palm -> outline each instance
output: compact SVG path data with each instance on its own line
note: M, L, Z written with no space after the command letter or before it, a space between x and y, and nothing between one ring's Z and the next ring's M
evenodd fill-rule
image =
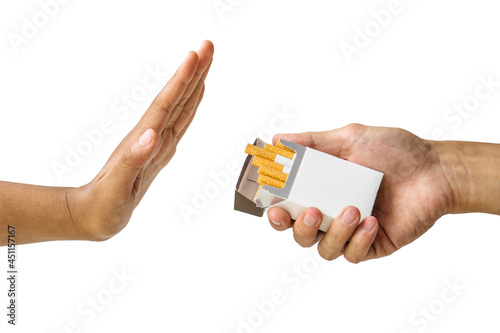
M172 78L155 99L152 104L135 127L123 140L113 153L106 164L94 180L84 187L85 209L89 211L90 215L84 225L101 239L106 239L116 234L126 226L134 210L141 200L157 175L173 157L178 143L189 126L203 97L204 89L204 82L211 65L213 54L213 43L205 41L198 53L191 52ZM141 135L147 132L151 134L149 143L141 149L138 140Z
M450 189L437 162L437 158L431 147L427 142L408 132L400 129L376 128L366 128L362 127L352 134L346 149L340 151L340 157L351 161L384 172L384 177L374 206L373 215L379 220L379 231L374 241L373 246L378 257L388 255L405 245L409 244L429 229L439 217L445 214L449 205Z

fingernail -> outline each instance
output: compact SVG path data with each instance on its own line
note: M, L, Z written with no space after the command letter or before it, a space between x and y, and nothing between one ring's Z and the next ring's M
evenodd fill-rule
M281 226L281 222L277 222L273 220L270 220L273 224L277 226Z
M369 232L373 229L375 225L375 221L371 220L366 220L363 224L363 228L362 228L364 232L368 233Z
M342 221L347 225L349 225L354 222L354 221L356 217L350 210L346 210L343 215L342 217Z
M152 131L149 129L145 131L139 139L138 141L139 143L142 147L146 147L152 142L153 136Z
M307 225L312 227L313 226L317 223L317 219L315 217L308 213L307 212L304 218L304 223Z

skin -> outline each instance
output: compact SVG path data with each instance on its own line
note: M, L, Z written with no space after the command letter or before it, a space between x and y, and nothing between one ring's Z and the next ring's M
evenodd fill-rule
M158 174L168 163L174 155L177 144L182 138L193 119L204 94L206 78L213 58L214 46L210 41L204 41L198 53L191 51L171 79L161 91L135 127L116 148L103 168L91 182L78 188L38 186L6 182L0 182L0 245L7 245L8 226L14 227L16 232L15 241L19 244L58 240L84 240L101 241L111 238L122 230L128 223L133 212Z
M292 221L287 212L280 208L272 208L267 211L271 227L280 231L292 228L295 241L305 248L318 244L318 253L326 260L333 260L343 255L349 262L356 263L389 255L421 236L443 215L472 212L481 212L500 215L498 200L500 193L500 145L484 143L447 141L443 142L424 140L407 131L395 128L369 127L357 124L353 124L332 131L277 135L272 142L282 139L298 143L382 172L384 177L371 215L360 222L360 211L355 207L346 207L334 221L326 233L319 231L323 214L315 207L307 208L296 221Z
M385 173L372 215L360 222L359 211L354 207L346 207L334 221L327 233L318 232L322 217L321 211L312 207L307 210L294 222L283 209L274 208L267 211L271 224L277 231L292 228L295 239L300 245L308 247L318 243L318 250L323 259L332 260L342 255L353 263L389 255L422 235L444 214L482 212L500 215L500 207L496 199L500 194L500 145L468 142L439 142L423 140L402 129L371 127L354 124L340 129L326 132L280 135L274 139L283 138L380 171ZM214 49L211 42L205 41L198 52L190 52L175 74L155 99L136 126L120 143L98 175L89 183L78 188L50 187L4 182L0 182L0 245L7 245L8 226L14 227L16 244L58 240L82 240L103 241L119 233L128 223L134 210L157 175L174 155L176 147L188 128L203 97L205 80L212 62Z

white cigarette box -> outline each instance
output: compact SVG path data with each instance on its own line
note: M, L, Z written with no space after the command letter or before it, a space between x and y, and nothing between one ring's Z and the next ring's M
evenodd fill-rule
M370 215L383 177L383 173L310 148L299 145L292 142L281 140L283 145L295 151L292 167L284 188L278 188L266 185L258 192L258 167L252 165L253 156L248 156L244 164L236 187L234 209L240 211L259 216L263 215L265 209L269 207L281 207L289 213L292 219L297 219L306 207L317 207L323 214L323 220L319 230L327 231L335 217L347 206L351 205L357 207L360 211L362 219ZM264 148L265 142L257 138L254 145Z

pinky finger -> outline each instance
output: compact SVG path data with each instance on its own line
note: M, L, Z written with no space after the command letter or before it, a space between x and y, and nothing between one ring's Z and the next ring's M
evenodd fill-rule
M374 241L377 234L378 228L378 222L376 218L371 216L365 218L362 222L357 228L351 239L346 246L344 250L344 255L345 259L352 263L358 263L370 259L374 256L374 249L372 245Z

